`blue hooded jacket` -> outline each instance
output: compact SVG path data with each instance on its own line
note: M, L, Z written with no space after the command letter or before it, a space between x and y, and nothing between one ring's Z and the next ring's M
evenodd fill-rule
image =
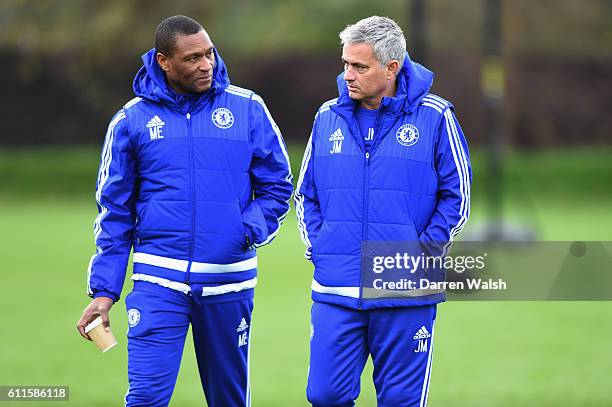
M316 115L311 135L303 159L295 196L296 210L301 237L306 246L306 257L312 261L315 267L312 285L313 300L360 309L433 304L445 300L444 290L399 291L372 286L366 277L367 267L362 261L372 254L371 246L381 242L416 242L418 252L432 256L445 254L450 242L460 231L469 217L471 171L467 143L449 102L429 92L434 74L419 64L412 62L406 53L401 70L398 74L396 96L382 98L375 124L373 145L367 151L354 114L358 102L351 99L342 74L337 77L339 97L323 104Z
M137 97L128 102L111 120L105 138L97 182L96 197L99 214L94 223L96 253L90 261L87 292L92 297L104 296L119 300L130 252L133 247L133 279L147 281L184 291L190 283L205 284L204 295L220 294L252 288L256 282L257 259L255 248L270 242L275 236L288 211L292 187L289 160L282 136L261 97L249 90L230 85L225 64L217 52L211 88L203 94L177 94L168 86L165 75L156 62L156 50L152 49L142 57L144 64L135 77L133 87Z

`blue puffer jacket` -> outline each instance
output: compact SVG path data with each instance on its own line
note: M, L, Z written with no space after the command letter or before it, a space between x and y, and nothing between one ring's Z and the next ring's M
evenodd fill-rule
M296 210L302 239L307 246L306 255L314 263L313 300L360 309L433 304L445 300L445 294L439 290L414 292L408 295L388 296L376 294L363 283L362 264L363 247L366 242L415 242L429 255L441 255L448 247L448 243L459 233L469 216L471 170L466 140L454 115L452 104L439 97L428 93L433 81L433 73L410 60L407 54L398 76L396 97L383 97L376 121L372 146L367 152L354 115L357 103L350 98L342 73L338 78L339 98L324 103L316 115L310 139L305 152L295 196Z
M281 135L262 99L251 91L230 85L225 65L217 52L211 89L200 95L178 95L168 87L164 74L157 64L154 49L143 55L144 65L134 79L135 98L126 104L113 118L108 128L102 154L96 193L99 214L94 224L97 251L90 261L88 277L88 294L94 297L107 296L117 300L121 293L130 252L133 246L134 279L148 281L179 289L191 283L212 285L211 294L220 294L253 287L256 277L257 260L255 248L268 243L274 238L289 209L292 181L287 152Z

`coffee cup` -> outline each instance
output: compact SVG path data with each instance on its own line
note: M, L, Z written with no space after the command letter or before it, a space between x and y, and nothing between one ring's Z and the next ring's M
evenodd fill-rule
M118 343L110 330L106 331L103 326L101 317L97 317L97 318L85 327L85 332L102 352L106 352Z

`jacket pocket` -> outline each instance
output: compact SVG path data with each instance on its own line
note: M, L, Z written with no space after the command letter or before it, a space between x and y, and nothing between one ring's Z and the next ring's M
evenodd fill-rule
M404 202L405 208L405 212L408 220L404 223L412 229L410 234L410 238L408 240L418 243L419 248L422 249L423 247L420 243L420 238L419 240L420 233L416 226L415 220L414 207L410 199L406 198Z
M423 249L425 249L424 248L420 241L419 235L419 231L417 230L413 219L411 218L409 222L409 226L411 227L412 231L410 241L415 243L418 247L419 251L422 253L427 254Z
M268 236L268 228L266 220L260 207L257 201L252 200L241 213L241 219L245 234L248 235L251 244L255 243L259 244L266 240Z
M239 205L240 222L242 226L243 230L242 235L239 240L240 244L241 252L245 252L249 250L249 246L254 244L255 242L252 241L252 234L247 224L246 224L243 210L242 205Z
M326 220L324 219L323 218L320 228L316 237L310 242L312 247L311 248L311 254L313 258L317 252L318 254L320 251L318 250L320 245L319 244L325 236L329 231L329 226Z
M139 232L147 230L147 215L151 206L153 202L153 200L149 200L138 210L137 215L137 229Z

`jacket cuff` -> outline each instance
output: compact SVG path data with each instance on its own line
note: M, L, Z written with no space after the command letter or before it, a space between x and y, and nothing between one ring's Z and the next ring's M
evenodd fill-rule
M93 294L93 298L104 297L110 298L112 299L114 303L118 301L119 297L112 293L107 291L97 291Z

